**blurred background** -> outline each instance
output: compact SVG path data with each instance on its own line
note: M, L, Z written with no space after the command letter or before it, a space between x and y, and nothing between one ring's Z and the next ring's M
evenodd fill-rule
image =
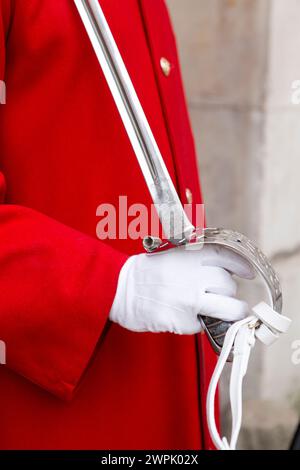
M268 349L258 344L253 355L245 385L244 422L238 448L283 449L288 447L298 422L300 413L300 151L300 106L296 96L300 78L300 0L166 0L175 28L187 98L197 149L208 222L209 226L222 226L243 232L256 241L270 258L281 279L284 297L284 312L294 320L290 332ZM264 295L260 283L241 285L242 292L252 304ZM228 428L228 401L226 385L227 377L221 387L223 428Z

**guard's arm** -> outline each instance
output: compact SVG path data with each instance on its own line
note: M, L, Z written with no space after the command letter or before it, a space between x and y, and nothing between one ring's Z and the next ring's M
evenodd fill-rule
M0 339L6 343L6 366L46 389L64 398L70 398L80 378L88 363L106 323L116 289L119 272L127 257L99 241L70 228L29 208L5 204L5 176L0 171ZM5 80L5 41L9 25L11 0L0 0L0 80ZM1 122L1 104L0 106L0 126Z

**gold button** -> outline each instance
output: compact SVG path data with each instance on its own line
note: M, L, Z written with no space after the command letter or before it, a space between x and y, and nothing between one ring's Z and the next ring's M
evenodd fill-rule
M163 56L160 60L160 65L163 72L166 77L168 77L170 75L171 69L172 67L170 62L164 57Z
M188 188L186 188L185 192L186 196L186 199L188 204L192 204L193 200L193 196L191 190Z

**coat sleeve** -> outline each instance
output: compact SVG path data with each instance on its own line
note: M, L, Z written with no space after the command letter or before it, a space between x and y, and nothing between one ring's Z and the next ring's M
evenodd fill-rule
M6 344L6 366L51 392L65 399L70 399L92 355L96 345L107 322L108 315L115 293L119 272L127 257L94 238L87 236L33 210L23 207L4 204L5 186L5 176L0 172L0 338ZM5 37L9 15L9 0L0 0L0 79L4 80L5 56Z

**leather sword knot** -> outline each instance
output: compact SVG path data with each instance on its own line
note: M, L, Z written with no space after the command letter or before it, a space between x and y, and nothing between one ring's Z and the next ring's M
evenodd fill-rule
M282 334L287 332L291 322L289 318L276 312L266 302L261 302L252 308L252 314L246 318L233 324L228 330L226 334L222 350L210 382L207 398L207 408L208 424L211 437L218 450L235 450L242 422L242 393L243 379L247 372L248 365L251 352L257 340L268 346L274 343ZM225 437L221 438L216 425L214 411L214 406L217 387L219 381L225 365L231 353L233 357L230 381L230 404L232 420L232 428L230 441Z

